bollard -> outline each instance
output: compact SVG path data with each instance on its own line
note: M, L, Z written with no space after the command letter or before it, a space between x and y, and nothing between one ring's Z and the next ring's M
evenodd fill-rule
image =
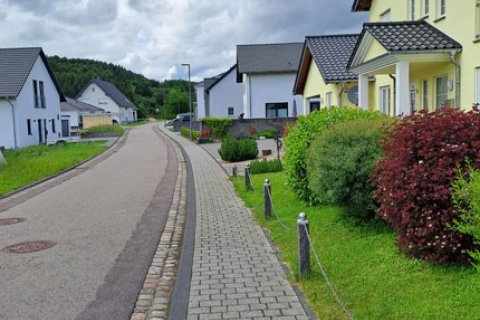
M309 226L306 214L301 212L297 221L298 239L298 254L299 272L300 274L305 273L310 271L310 246L306 230L309 232Z
M245 169L245 184L247 189L249 190L253 189L252 188L250 177L250 168L249 163Z
M265 179L264 186L264 213L265 219L267 219L271 218L271 197L270 199L271 191L271 186L268 179Z
M232 175L233 177L237 177L238 175L238 169L236 165L235 164L232 168Z

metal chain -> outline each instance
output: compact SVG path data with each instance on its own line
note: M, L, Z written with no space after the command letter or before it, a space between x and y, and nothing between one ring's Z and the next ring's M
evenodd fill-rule
M277 212L273 203L272 197L269 188L266 188L268 192L268 194L270 201L272 209L279 223L284 229L289 231L296 230L296 228L289 227L284 224L281 220Z
M339 297L335 289L329 279L318 257L317 253L313 244L310 237L307 226L303 225L314 256L318 266L324 278L334 297L337 303L341 308L349 320L353 320L354 318L346 308L344 304Z

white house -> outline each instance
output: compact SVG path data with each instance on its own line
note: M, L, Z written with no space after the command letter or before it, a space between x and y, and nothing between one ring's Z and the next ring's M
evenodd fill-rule
M194 84L196 100L196 108L194 114L195 114L196 120L200 120L206 117L205 113L205 109L204 88L204 81Z
M238 118L243 112L243 85L236 82L237 74L237 66L235 65L226 72L221 75L216 77L214 81L205 89L205 93L208 97L208 111L209 116L218 117L225 117Z
M137 121L137 107L112 83L96 78L90 81L78 95L76 99L79 101L87 103L103 109L112 115L112 120L116 123L129 123Z
M60 103L61 111L61 130L63 138L70 137L79 137L80 133L80 130L96 125L112 124L111 115L106 113L103 109L97 107L71 98L66 97L66 101Z
M56 80L42 48L6 48L0 50L0 146L9 149L47 143L54 143L61 138L60 123L60 102L66 100Z
M299 95L293 95L292 90L294 85L303 47L303 43L286 43L282 44L237 45L237 82L242 83L243 87L243 112L245 118L277 118L297 116L302 113L302 97Z

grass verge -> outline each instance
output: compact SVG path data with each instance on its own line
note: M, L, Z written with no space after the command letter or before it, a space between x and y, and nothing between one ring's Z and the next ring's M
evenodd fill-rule
M123 127L119 125L100 125L102 126L89 127L91 128L83 129L81 132L82 135L85 135L89 133L98 132L115 132L119 135L117 136L121 136L123 135L125 131L124 127Z
M70 143L65 145L35 146L17 150L8 150L4 152L7 164L0 167L0 196L47 177L66 169L105 150L106 146L105 141Z
M232 178L236 190L247 206L253 209L254 214L259 224L268 230L274 242L292 271L291 281L297 283L305 294L310 304L320 319L346 319L341 310L336 303L312 257L312 270L310 274L299 277L297 263L297 240L295 231L286 232L274 219L266 221L263 216L263 202L262 186L265 179L270 179L274 205L285 224L294 227L299 213L303 211L308 214L311 237L321 261L331 281L355 319L477 319L480 312L480 273L470 267L454 266L438 266L407 257L398 251L395 245L396 236L392 230L380 221L362 224L345 218L340 207L308 206L296 198L294 194L285 187L284 172L252 175L252 181L256 191L246 191L243 178Z

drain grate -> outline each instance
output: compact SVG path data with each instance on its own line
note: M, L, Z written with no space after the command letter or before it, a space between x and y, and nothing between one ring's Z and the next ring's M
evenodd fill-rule
M25 242L6 247L0 251L7 253L12 253L19 254L30 253L48 249L51 248L56 245L56 243L51 241L34 241L30 242Z
M7 218L3 219L0 219L0 226L4 226L16 224L23 222L27 219L24 218Z

